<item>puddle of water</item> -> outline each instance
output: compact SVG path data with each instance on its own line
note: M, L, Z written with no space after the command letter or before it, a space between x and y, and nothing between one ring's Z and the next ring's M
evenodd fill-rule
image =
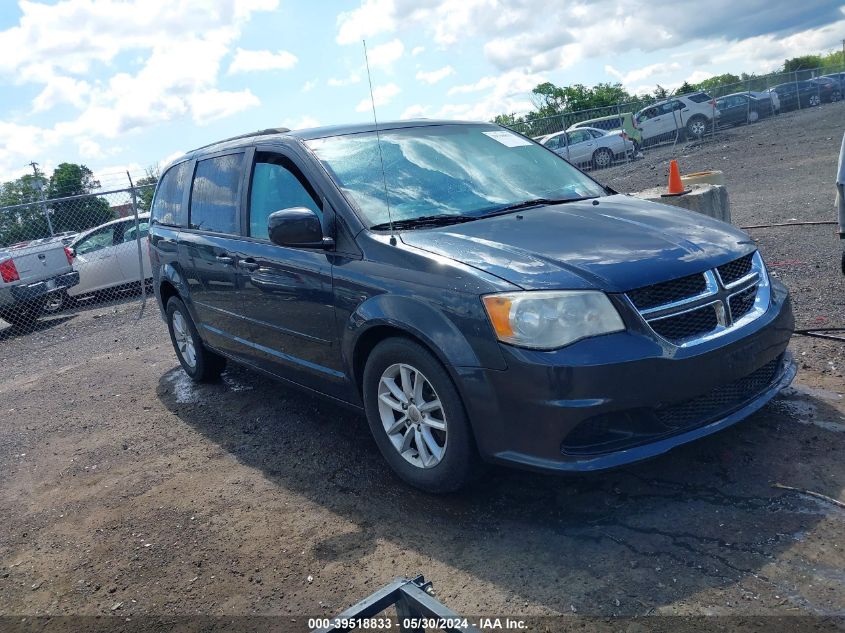
M843 401L843 395L826 389L814 388L799 384L794 385L783 390L777 399L773 402L774 406L779 408L800 424L816 426L825 430L840 433L845 433L845 416L840 416L840 420L828 420L819 418L818 407L809 399L812 398L825 401L835 405L841 405Z
M185 404L198 402L200 398L199 393L197 393L196 386L190 378L182 371L179 370L172 373L167 379L171 384L173 388L177 403Z
M254 385L244 382L242 382L225 372L221 377L224 383L230 391L237 392L248 391L254 389Z

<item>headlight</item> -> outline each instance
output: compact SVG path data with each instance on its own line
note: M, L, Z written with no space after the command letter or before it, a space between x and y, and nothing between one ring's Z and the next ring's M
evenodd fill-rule
M538 291L495 294L482 297L487 314L499 340L517 346L545 350L559 348L586 337L621 331L625 329L622 319L606 295L598 291Z

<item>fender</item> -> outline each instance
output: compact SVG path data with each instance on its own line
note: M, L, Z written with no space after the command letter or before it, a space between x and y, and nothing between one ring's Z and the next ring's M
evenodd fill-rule
M190 296L189 288L183 274L177 265L172 262L159 265L156 277L157 281L154 285L155 294L163 317L165 316L165 311L166 307L163 302L161 296L161 286L163 282L168 282L174 286L180 298L185 305L194 324L199 322L192 302Z
M507 365L491 332L479 331L479 319L487 320L479 303L479 314L449 313L448 307L437 305L427 300L399 295L381 294L369 298L358 306L346 321L340 334L343 361L349 376L355 376L354 368L355 352L363 336L374 328L388 326L408 333L428 346L455 378L455 367L484 367L494 369L505 369ZM456 323L464 320L468 326L464 332Z

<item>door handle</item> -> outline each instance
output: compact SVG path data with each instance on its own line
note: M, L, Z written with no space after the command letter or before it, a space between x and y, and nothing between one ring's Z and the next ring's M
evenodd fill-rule
M221 263L227 265L232 265L234 262L234 258L229 255L224 254L216 256L216 260Z
M254 271L260 268L260 264L251 258L246 259L239 261L239 266L249 271Z

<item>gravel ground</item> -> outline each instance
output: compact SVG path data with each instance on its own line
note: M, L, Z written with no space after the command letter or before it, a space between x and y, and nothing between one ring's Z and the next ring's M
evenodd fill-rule
M0 397L5 424L0 425L0 615L109 615L138 620L148 616L281 614L290 630L305 630L305 615L331 616L396 577L422 573L434 581L437 597L464 615L602 615L845 616L845 509L807 494L772 488L775 481L842 500L845 488L845 413L842 344L795 337L793 349L802 361L796 385L743 424L652 461L612 472L561 478L494 469L474 489L448 497L429 497L399 484L384 465L361 417L240 368L230 368L218 384L194 387L178 367L155 304L138 319L137 300L93 306L48 319L30 336L0 330L0 361L5 371ZM845 116L845 104L836 104L730 132L715 142L677 152L684 172L715 166L726 171L736 223L832 218L831 175ZM844 286L834 267L839 247L831 227L754 230L753 234L774 270L793 290L801 324L843 325ZM662 183L669 148L651 151L644 161L598 174L621 191ZM803 130L792 163L778 159L783 137L797 141L798 122Z

